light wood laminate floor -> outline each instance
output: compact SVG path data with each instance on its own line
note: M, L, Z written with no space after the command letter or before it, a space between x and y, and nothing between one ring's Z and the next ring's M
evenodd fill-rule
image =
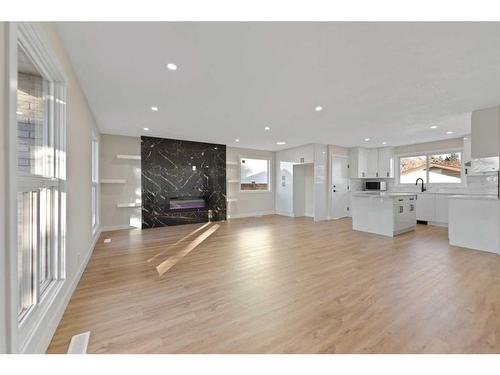
M71 336L87 330L91 331L89 352L96 353L500 353L500 255L448 246L447 228L419 225L416 231L392 238L352 231L350 219L314 223L309 218L265 217L152 229L109 232L102 235L85 272L70 302L49 348L50 353L66 352ZM111 244L103 244L105 237L113 238Z

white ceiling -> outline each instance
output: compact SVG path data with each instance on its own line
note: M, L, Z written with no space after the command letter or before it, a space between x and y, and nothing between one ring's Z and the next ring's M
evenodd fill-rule
M275 150L315 142L348 146L361 145L377 147L385 140L390 146L457 137L470 132L470 111L500 104L500 23L220 23L166 23L59 23L59 30L101 131L105 133L137 136L143 134L162 137L221 143L231 146ZM174 72L165 69L168 62L178 64L178 70ZM325 109L319 113L313 110L318 104ZM160 107L158 113L150 110L152 105ZM276 141L287 141L285 146L277 146ZM430 130L429 125L438 125L438 129ZM271 131L264 131L264 126L271 126Z

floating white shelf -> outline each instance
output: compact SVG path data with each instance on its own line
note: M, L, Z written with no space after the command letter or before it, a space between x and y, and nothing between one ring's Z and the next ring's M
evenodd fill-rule
M239 199L233 198L229 198L228 197L227 202L235 202Z
M228 161L227 160L226 165L238 165L238 162L232 162Z
M141 207L141 203L120 203L116 205L118 206L116 207L121 208L138 207Z
M124 179L102 179L101 178L100 183L109 184L125 184L126 182L126 180Z
M227 180L227 183L237 183L240 181L238 180Z
M118 154L116 155L117 159L121 159L136 160L141 160L141 156L139 155L130 155L122 154Z

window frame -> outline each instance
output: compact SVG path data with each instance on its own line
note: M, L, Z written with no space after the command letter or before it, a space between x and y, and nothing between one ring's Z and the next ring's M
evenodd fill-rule
M425 182L425 186L450 187L462 187L466 185L465 178L466 178L464 165L463 160L463 156L464 152L463 148L451 148L446 149L442 149L426 151L418 152L404 153L395 155L395 162L398 164L398 168L395 168L395 185L401 187L405 187L413 185L413 183L400 183L400 167L401 163L400 159L409 157L424 156L426 157L426 166L427 182ZM449 183L429 182L429 156L443 154L447 153L460 153L461 162L461 166L460 175L461 181L458 183Z
M68 120L67 111L67 78L53 51L41 25L29 22L19 22L9 24L8 48L9 52L9 115L8 120L9 154L9 174L11 181L9 188L9 198L13 203L8 208L11 225L9 225L9 268L10 292L8 313L9 325L9 352L26 352L32 344L31 339L42 322L62 288L66 278L66 263L65 259L66 243L66 185L66 153L67 135L66 128ZM19 315L19 291L17 270L18 238L18 228L17 197L20 192L41 190L46 188L57 191L57 203L49 210L53 214L53 207L57 205L57 215L51 217L50 237L54 239L51 243L50 249L53 253L49 261L52 266L51 281L42 287L39 283L38 264L34 269L32 279L35 285L33 293L36 303L30 306L27 313ZM43 93L47 95L45 105L51 110L45 111L45 120L49 122L48 132L50 145L49 160L44 160L42 168L44 175L36 175L28 173L18 172L18 153L17 142L18 138L17 103L18 72L17 55L18 48L22 48L47 83L47 89ZM41 255L37 253L36 260ZM53 250L57 245L57 251Z
M267 157L253 156L239 155L238 172L238 185L239 193L246 194L272 193L272 186L271 159ZM241 161L244 159L263 160L267 162L267 172L268 188L265 190L241 190Z

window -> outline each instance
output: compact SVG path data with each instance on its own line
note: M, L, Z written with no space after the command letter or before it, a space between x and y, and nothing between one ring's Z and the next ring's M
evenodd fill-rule
M241 158L240 161L240 191L270 191L269 174L269 159L263 159Z
M404 157L400 158L400 183L404 184L407 183L415 183L416 179L421 178L424 180L424 183L427 183L427 158L424 154L419 156Z
M65 86L60 82L49 78L43 72L50 71L34 62L41 60L40 56L32 57L21 41L18 47L17 130L17 173L18 179L17 210L18 310L19 323L23 323L50 292L55 284L64 278L65 205Z
M91 200L92 234L93 236L96 233L99 225L99 145L97 137L94 131L92 134L92 177Z
M462 182L462 175L461 152L454 152L449 152L400 157L399 159L400 165L399 180L400 184L414 184L418 178L422 178L425 183L450 184Z

